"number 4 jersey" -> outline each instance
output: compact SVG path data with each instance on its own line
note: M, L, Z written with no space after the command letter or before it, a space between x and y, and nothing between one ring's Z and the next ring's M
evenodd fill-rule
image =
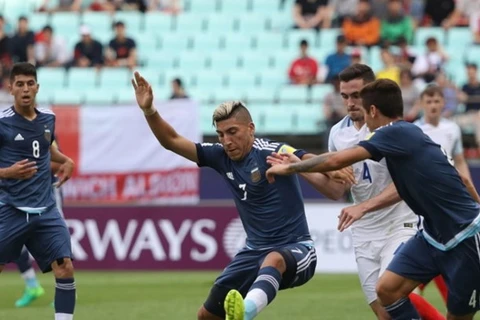
M409 228L417 228L419 219L403 201L387 208L366 214L363 218L356 222L352 226L352 233L355 241L369 241L385 239L400 229ZM378 162L370 160L366 160L353 165L354 174L357 182L351 189L351 193L355 204L358 204L378 195L388 186L392 183L385 160ZM356 146L361 141L365 139L370 133L365 124L360 130L356 129L351 118L347 116L331 128L328 145L330 152L339 151Z
M0 168L6 168L11 166L17 162L26 159L36 162L37 172L32 178L24 180L10 179L4 179L0 180L0 205L10 205L29 213L40 213L49 207L55 204L51 183L52 183L50 165L50 146L54 140L55 120L55 116L52 111L45 109L35 109L37 115L34 120L28 120L16 112L14 108L10 107L0 113Z
M259 249L275 247L287 244L311 240L305 214L303 200L297 176L277 176L275 183L269 184L265 177L265 173L269 166L266 162L266 157L273 152L291 152L300 157L306 153L302 150L297 150L284 144L256 138L252 148L242 161L233 161L227 156L222 145L207 143L197 144L198 165L210 167L217 171L223 178L232 192L235 203L247 235L247 247L254 249Z

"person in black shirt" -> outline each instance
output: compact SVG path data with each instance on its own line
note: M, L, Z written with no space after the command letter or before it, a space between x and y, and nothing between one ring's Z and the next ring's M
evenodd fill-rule
M115 33L115 37L110 41L108 50L106 55L107 65L115 67L127 67L132 68L136 66L136 44L134 40L126 36L126 32L125 23L119 21L114 24Z
M104 64L103 57L103 47L101 43L91 37L91 33L89 28L85 25L80 28L81 41L77 43L74 50L74 54L73 65L77 67L100 67Z
M14 62L34 62L34 33L28 29L28 20L25 16L21 16L18 20L18 28L16 34L11 38L10 47L12 58Z
M295 25L294 28L307 29L316 29L318 30L325 21L328 15L327 8L328 0L296 0L293 10L293 16Z

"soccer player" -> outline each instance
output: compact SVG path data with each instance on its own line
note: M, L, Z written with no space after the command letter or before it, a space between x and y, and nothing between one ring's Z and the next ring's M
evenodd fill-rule
M31 304L35 300L44 295L45 291L38 281L32 263L30 259L30 255L27 249L23 247L19 258L15 262L25 282L25 289L23 295L15 303L15 307L25 307ZM51 170L52 186L55 197L55 202L62 217L63 216L62 201L63 203L61 188L57 188L58 180L56 173L60 168L60 164L51 161ZM57 142L53 140L52 147L58 148Z
M55 320L72 320L73 316L76 296L69 231L56 206L52 188L50 161L61 164L58 173L60 186L71 177L74 166L73 161L53 147L55 128L55 115L49 110L35 108L35 99L39 88L35 66L28 63L17 63L11 68L9 92L14 96L14 105L0 113L0 246L0 272L5 264L17 260L24 245L33 256L43 272L53 271L56 280L55 303Z
M377 300L375 289L377 281L392 259L397 248L416 234L419 219L406 204L402 201L363 217L352 226L352 238L360 282L368 303L378 319L383 320L390 319L389 315ZM364 112L359 92L363 86L375 80L375 74L369 66L362 64L355 64L346 68L339 74L340 84L340 93L348 113L342 120L331 128L328 146L330 152L343 150L355 146L370 133L365 123ZM382 193L384 189L392 183L385 160L378 162L367 160L352 165L357 183L345 186L350 189L355 205L361 203ZM415 305L420 310L427 310L421 315L425 320L430 319L434 320L445 319L442 315L422 297L415 296Z
M233 101L220 104L213 113L213 120L220 143L194 143L181 136L162 118L153 105L153 92L148 82L136 72L132 81L138 104L144 113L147 122L154 135L163 147L202 166L211 167L222 175L233 194L234 200L247 235L246 247L239 252L216 280L205 303L198 311L197 318L201 320L227 319L232 320L251 320L275 298L278 290L301 286L313 277L317 261L315 248L310 235L305 215L303 201L297 177L288 177L280 179L274 184L269 184L264 176L267 169L266 157L274 151L296 153L300 158L305 152L277 142L255 138L255 128L248 110L241 102ZM343 185L323 175L323 191L336 188L343 193Z
M376 289L380 301L393 319L420 319L408 296L420 283L427 283L439 274L443 276L447 283L449 291L447 306L447 320L471 320L479 308L480 280L480 206L465 185L462 178L444 153L439 145L435 143L415 125L401 120L403 115L403 105L401 91L397 84L391 80L381 79L365 86L360 93L365 111L366 123L372 133L355 147L337 152L325 154L293 164L274 164L267 172L267 179L273 183L275 175L286 175L298 172L320 172L334 170L368 159L379 161L385 158L391 176L399 195L415 213L424 218L423 229L397 250L392 261L378 281ZM338 228L342 231L363 216L363 214L352 214L348 212L341 212Z

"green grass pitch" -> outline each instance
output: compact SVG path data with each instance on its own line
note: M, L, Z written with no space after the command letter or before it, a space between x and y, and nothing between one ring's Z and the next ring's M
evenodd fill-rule
M111 319L130 320L160 320L192 320L196 319L196 311L204 300L214 279L218 272L78 272L76 278L78 298L76 308L75 320L107 320ZM305 286L280 292L276 299L257 319L300 320L320 319L325 320L369 320L374 318L363 297L357 276L353 274L343 275L326 275L318 274ZM16 309L13 305L23 289L23 281L16 272L7 272L0 275L0 319L11 320L38 319L53 319L53 310L50 305L54 292L54 282L51 274L41 275L40 280L46 291L46 295L25 309ZM427 286L426 297L438 308L445 309L434 285Z

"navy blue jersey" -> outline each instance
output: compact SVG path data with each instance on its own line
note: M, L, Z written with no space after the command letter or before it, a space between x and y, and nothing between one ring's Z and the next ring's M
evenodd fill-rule
M307 240L311 239L306 219L302 195L297 176L276 177L276 182L270 185L266 179L265 173L269 166L266 162L266 157L275 151L292 151L296 150L283 144L263 139L255 139L253 147L242 161L233 161L226 154L221 144L213 144L207 143L197 144L198 165L211 167L221 174L227 183L233 194L235 203L247 235L247 247L255 249L273 247ZM295 152L299 157L305 153L302 149Z
M11 107L0 113L0 168L6 168L21 160L26 159L36 162L38 169L37 173L31 178L26 180L4 179L0 181L0 203L13 206L23 211L31 213L37 213L41 212L55 203L53 192L51 185L52 181L50 165L50 144L54 141L55 119L53 112L47 109L36 109L37 116L34 120L30 121L20 115Z
M396 121L374 131L367 140L358 143L370 152L372 159L378 161L385 157L390 174L400 196L415 213L424 217L424 230L425 238L434 246L441 250L449 250L465 239L480 231L480 206L469 194L452 162L438 144L434 143L420 128L413 124L403 121Z

